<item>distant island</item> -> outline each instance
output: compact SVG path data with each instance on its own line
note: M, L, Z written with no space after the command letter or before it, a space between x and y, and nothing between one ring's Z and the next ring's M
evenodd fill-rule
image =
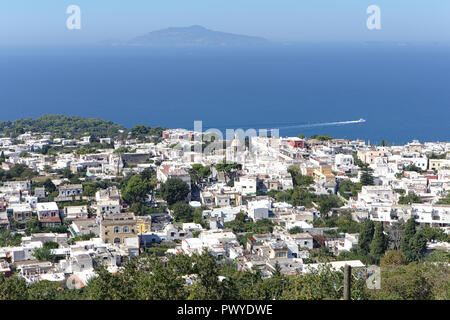
M222 46L230 47L253 46L266 45L270 43L268 40L258 37L214 31L198 25L195 25L187 27L174 27L153 31L122 43L115 43L120 45L143 46L172 47L211 47Z

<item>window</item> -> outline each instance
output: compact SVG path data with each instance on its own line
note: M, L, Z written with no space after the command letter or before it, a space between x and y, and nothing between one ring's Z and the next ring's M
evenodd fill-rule
M129 233L130 231L129 227L128 226L124 226L123 228L123 232L125 233Z
M119 233L120 232L120 228L118 227L114 227L114 233Z
M121 243L121 242L120 238L115 238L114 241L115 244Z

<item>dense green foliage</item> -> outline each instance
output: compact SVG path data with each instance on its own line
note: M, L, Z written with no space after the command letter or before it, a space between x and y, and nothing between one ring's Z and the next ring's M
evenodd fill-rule
M301 186L306 187L314 183L314 181L313 177L309 176L302 175L300 171L300 168L293 166L288 167L288 171L291 175L293 182L294 186Z
M363 166L361 170L360 183L363 186L374 185L374 178L372 174L372 169L367 165L365 166Z
M36 172L30 168L23 164L15 164L11 169L6 171L0 168L0 181L18 181L29 180L36 176L37 176L37 172Z
M139 174L128 176L121 181L119 186L120 186L123 201L130 206L131 211L137 215L143 215L151 213L151 209L145 205L147 197L152 193L156 186L156 172L151 168L147 168Z
M376 222L374 232L372 240L370 244L370 254L378 261L382 256L387 248L388 243L386 238L384 234L384 231L383 224L379 222Z
M86 241L91 239L97 237L97 235L93 233L88 233L90 234L85 234L81 235L68 239L68 244L71 245L76 243L74 242L81 241Z
M362 184L360 183L354 183L350 180L344 180L339 183L339 187L338 191L341 196L348 200L349 200L351 196L352 198L356 199L358 194L361 190Z
M122 191L122 200L127 204L131 205L135 203L140 204L144 204L147 196L152 189L150 182L140 176L142 175L133 175L128 181L125 187Z
M237 171L242 169L242 165L238 163L227 163L225 160L221 163L219 163L215 165L215 169L219 172L223 172L225 176L225 179L233 180L236 177Z
M206 252L200 255L169 255L166 260L159 259L157 255L142 255L126 264L122 272L112 274L102 267L97 268L98 277L91 279L86 287L76 290L65 290L61 284L54 282L42 281L26 287L25 281L13 276L7 279L0 277L0 300L129 300L228 300L338 300L343 298L343 273L332 269L330 265L326 264L316 270L304 275L290 276L283 275L280 271L280 267L276 265L271 278L262 278L260 272L237 271L233 263L217 263L215 259ZM352 300L377 299L401 300L436 299L450 299L450 274L449 266L445 264L415 263L405 264L400 255L400 259L394 258L388 263L382 263L381 272L381 289L373 290L367 289L364 275L357 270L353 270L352 285ZM191 278L191 284L186 284L186 277Z
M102 267L97 269L98 276L90 281L86 287L78 290L61 290L61 284L43 281L27 287L24 280L20 280L16 277L0 278L0 300L12 300L19 299L42 300L47 299L56 300L69 299L92 300L178 300L182 299L197 300L219 300L234 299L238 300L309 299L341 299L343 295L342 289L343 279L342 272L332 270L330 266L326 266L308 274L300 276L286 276L280 273L279 267L275 267L273 277L264 280L259 272L237 271L233 263L218 263L209 253L205 252L200 255L169 255L165 262L154 255L143 255L126 264L123 272L112 274ZM364 279L359 279L355 276L352 299L368 299L368 293L364 286ZM191 285L186 285L186 275L193 281ZM219 277L224 277L222 281Z
M334 139L328 135L315 135L317 134L310 136L310 139L315 139L321 141L328 141Z
M292 189L284 191L280 191L270 190L267 194L275 199L280 202L287 202L294 206L303 206L307 208L313 207L313 202L317 205L320 212L326 214L332 209L341 207L344 203L338 196L334 195L317 195L309 191L306 187L297 186Z
M372 241L374 233L374 222L371 220L366 220L362 225L360 235L359 233L358 245L360 249L366 252L370 252L370 245Z
M414 171L420 173L424 172L422 170L422 169L413 164L410 164L405 167L405 171Z
M409 192L408 195L404 196L402 194L399 198L398 204L406 205L416 203L422 203L422 201L420 197L413 192Z
M356 221L352 219L351 213L344 213L339 214L335 214L327 218L323 218L315 219L312 225L317 228L337 228L338 233L360 233L361 224Z
M21 242L22 235L18 233L14 233L8 230L0 230L0 247L13 246L18 246L22 243Z
M415 262L405 265L403 261L399 261L396 266L395 264L381 266L381 290L375 290L372 294L372 299L401 300L446 300L450 299L450 268L448 264L444 263L419 263Z
M427 158L430 159L446 159L447 153L435 154L434 152L430 154L427 154Z
M185 182L178 178L169 178L166 182L162 184L160 189L162 198L167 201L168 205L172 205L178 202L185 202L188 195L190 191L189 185Z
M48 232L63 233L67 233L67 230L68 226L73 222L69 220L64 220L62 225L58 226L50 227L42 227L37 217L33 216L30 220L26 221L25 226L25 232L27 236L29 236L33 233Z
M194 164L190 170L189 168L189 172L192 183L197 184L201 183L203 181L208 178L211 174L211 170L209 166L204 166L200 164Z
M380 267L385 268L399 266L408 264L408 262L406 258L402 252L398 250L388 250L382 258L380 262Z
M262 234L271 233L273 232L273 228L275 224L269 219L262 219L255 222L247 217L244 213L240 213L236 215L235 220L225 223L225 228L231 228L234 233Z
M400 249L405 256L408 261L419 261L423 258L426 248L427 239L425 235L421 232L416 230L415 222L414 218L410 218L406 223L404 234L402 240Z
M75 116L55 115L45 115L35 119L20 119L13 121L0 122L0 132L7 136L15 137L28 131L32 131L34 133L43 133L48 132L58 137L67 137L78 138L84 135L88 135L100 137L111 137L119 135L121 130L125 130L125 128L110 121L98 119L89 119Z
M183 222L185 223L192 222L194 218L193 213L194 215L194 209L188 204L184 202L176 202L172 207L174 217L177 222Z
M291 234L295 234L302 233L303 231L301 227L295 226L297 227L294 227L288 230L288 233Z
M162 136L162 132L168 128L159 127L155 127L153 128L147 126L141 125L135 125L130 131L130 137L134 139L138 139L139 140L144 141L147 136L161 137Z
M450 205L450 192L447 192L446 196L440 199L439 200L437 203L437 204L441 204Z
M435 250L426 256L425 261L430 262L442 262L450 264L450 252L449 252L442 250Z

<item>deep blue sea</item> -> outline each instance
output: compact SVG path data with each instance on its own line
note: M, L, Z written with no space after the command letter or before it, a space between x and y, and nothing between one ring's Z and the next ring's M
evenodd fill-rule
M396 144L418 139L422 141L450 141L450 46L431 45L356 44L301 44L261 48L173 49L134 47L13 47L0 47L0 120L34 117L49 113L97 117L114 121L129 128L136 124L193 129L193 120L202 120L204 128L279 128L281 136L325 134L340 138L360 138L375 144L384 139ZM323 125L317 124L356 120L364 118L367 122L357 124Z

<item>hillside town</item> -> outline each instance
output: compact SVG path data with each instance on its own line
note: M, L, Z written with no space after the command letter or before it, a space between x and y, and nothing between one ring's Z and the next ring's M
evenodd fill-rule
M237 270L259 273L262 278L270 278L279 273L290 276L308 274L328 263L336 271L346 264L357 270L366 270L371 265L378 265L387 252L395 251L408 261L423 261L437 252L443 255L448 263L450 222L450 142L412 142L392 147L386 140L379 145L371 145L361 140L334 139L328 136L297 137L243 136L236 134L230 140L212 139L208 134L181 129L165 129L156 134L138 126L133 130L114 136L99 136L60 137L53 133L27 131L13 137L3 136L0 141L0 276L24 279L28 286L43 281L55 282L71 290L68 280L77 288L84 287L97 276L98 267L102 266L112 274L121 273L127 263L144 254L149 254L162 259L170 255L199 255L206 251L219 262L231 261ZM196 279L186 278L187 285ZM413 239L405 243L406 235Z

